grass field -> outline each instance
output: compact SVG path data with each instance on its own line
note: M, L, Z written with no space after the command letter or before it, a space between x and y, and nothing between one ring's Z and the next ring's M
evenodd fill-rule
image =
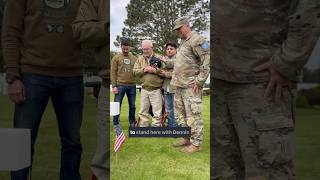
M176 149L171 147L171 143L175 140L172 138L128 138L122 148L117 163L115 159L115 154L113 150L114 133L111 131L111 151L110 155L111 171L111 180L142 180L146 179L151 180L167 180L172 179L201 180L209 179L209 107L209 96L204 98L204 107L205 130L204 147L202 152L190 155L181 153ZM298 109L297 113L296 130L297 135L295 167L298 180L316 180L320 179L320 159L319 155L320 149L320 133L319 129L320 125L320 110L310 109ZM57 126L57 125L50 102L42 120L36 145L36 152L33 167L33 180L57 180L59 176L60 149ZM81 169L82 179L86 180L89 176L89 165L95 150L96 140L96 115L95 100L86 95L84 109L84 116L81 134L84 152L82 156ZM12 127L12 120L13 106L6 96L0 95L0 127ZM127 134L128 127L126 106L127 102L125 97L122 110L121 123ZM9 180L9 172L0 172L0 180ZM136 113L139 111L139 100L136 101L137 106Z
M204 132L204 138L203 149L201 152L193 154L187 154L180 152L178 148L174 148L170 145L177 139L173 138L127 138L125 143L123 145L117 163L115 153L112 148L110 155L111 171L111 179L120 180L124 179L141 180L194 180L202 180L209 179L210 175L210 143L209 139L210 135L209 133L210 109L210 96L205 96L203 99L203 116L205 129ZM120 119L121 126L126 130L126 136L128 133L128 105L126 97L123 103ZM140 101L139 97L137 95L136 104L136 114L138 113ZM115 134L111 133L111 138L115 139ZM111 98L113 100L112 95Z
M297 113L296 130L297 128L296 135L296 141L297 139L296 148L295 167L297 176L299 180L319 180L320 178L320 130L319 132L320 124L320 110L310 109L298 109Z

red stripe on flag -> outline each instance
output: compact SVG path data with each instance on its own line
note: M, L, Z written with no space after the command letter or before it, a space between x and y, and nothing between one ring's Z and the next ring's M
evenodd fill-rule
M124 143L125 139L124 135L122 138L121 136L118 142L116 142L115 147L115 149L114 149L116 153L120 148L123 143Z
M124 136L120 136L116 142L115 145L117 149L119 146L122 146L120 145L124 142L125 138Z
M117 152L120 148L123 143L124 143L125 139L124 133L122 131L121 133L118 137L117 135L114 146L114 151Z

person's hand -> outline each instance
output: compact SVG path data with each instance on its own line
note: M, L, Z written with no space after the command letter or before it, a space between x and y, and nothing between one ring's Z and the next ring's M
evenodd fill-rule
M168 58L167 56L162 56L160 59L160 60L165 62L166 60L167 62Z
M23 81L16 79L18 80L15 80L12 84L8 84L8 95L11 101L18 104L24 102L26 98L26 94L24 86L22 82Z
M257 72L265 71L269 71L270 75L268 84L266 90L265 90L263 95L264 97L268 97L274 89L275 87L275 95L274 100L276 104L278 104L281 98L283 92L283 88L287 87L289 83L289 79L282 75L278 72L277 73L276 69L268 62L254 68L254 71Z
M151 66L146 66L148 67L144 68L144 72L147 73L153 73L157 70L155 68Z
M151 71L149 70L153 67L150 66L148 66L144 68L144 72L147 73Z
M149 72L151 73L155 73L156 72L156 68L151 66L150 67Z
M200 87L196 84L198 83L193 82L192 85L192 91L194 94L198 94L200 91Z
M118 91L117 87L113 87L112 90L113 93L116 94L118 93Z
M165 71L164 70L160 70L159 76L160 75L161 77L165 77Z

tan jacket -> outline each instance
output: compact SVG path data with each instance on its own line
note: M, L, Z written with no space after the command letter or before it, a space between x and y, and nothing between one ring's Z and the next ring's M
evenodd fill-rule
M74 41L71 25L75 18L80 4L80 0L68 1L69 0L53 1L54 2L35 0L7 0L3 21L2 42L4 59L6 63L6 73L18 76L22 73L32 73L55 76L75 76L82 75L82 64L80 56L81 48L78 43Z
M137 59L135 56L130 53L129 54L128 56L124 56L121 52L113 57L111 67L111 81L112 87L114 87L118 85L134 85L135 83L135 79L133 73L133 68L135 63Z
M109 33L109 12L108 14L109 5L108 1L104 0L82 0L78 13L76 20L73 23L74 38L79 42L81 42L83 47L90 48L95 48L95 54L96 60L100 67L99 75L104 79L110 80L110 64L108 60L109 56L109 47L108 43Z
M161 88L164 80L165 79L158 74L160 74L160 70L156 70L158 71L155 73L146 73L144 72L144 68L150 65L149 63L149 59L147 59L143 56L139 56L134 66L133 71L134 75L141 80L141 83L142 87L148 90L153 90ZM161 56L156 54L154 56L158 58L161 58ZM163 67L163 64L162 65Z

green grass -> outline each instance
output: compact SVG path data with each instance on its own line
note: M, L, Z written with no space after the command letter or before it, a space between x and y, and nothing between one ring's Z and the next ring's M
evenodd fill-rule
M203 116L205 129L204 134L203 150L201 152L193 154L187 154L180 152L178 148L174 148L170 145L177 139L173 138L128 138L128 128L129 124L128 119L128 107L127 98L124 98L120 119L120 123L125 132L127 138L120 151L117 162L116 159L116 155L113 149L113 144L115 136L113 131L111 135L111 151L110 155L111 171L111 179L120 180L124 179L137 180L194 180L192 179L201 180L209 179L210 175L210 143L209 139L210 135L209 129L210 119L210 96L205 96L203 99ZM136 114L138 114L140 101L138 92L136 100ZM113 101L113 96L110 97Z
M295 168L298 179L305 180L320 180L320 158L319 154L320 150L320 130L319 132L320 124L320 109L298 109L297 113L296 130L296 138L297 142L296 145Z
M209 97L204 97L204 109L205 129L204 147L202 152L194 154L187 154L181 153L176 149L171 147L171 143L176 139L170 138L128 138L122 148L117 161L116 163L115 154L113 150L114 132L111 132L111 151L110 155L111 171L111 180L143 180L170 179L174 180L185 179L196 180L209 179L209 154L210 150L209 145ZM316 180L320 179L320 159L319 155L320 149L320 133L319 129L320 125L320 110L312 109L298 109L297 113L296 130L296 147L295 170L298 180ZM33 166L33 180L55 180L59 179L60 147L56 119L50 102L42 120L36 145L36 151ZM95 150L96 140L96 113L95 100L86 95L84 109L84 116L81 134L83 146L83 152L81 166L81 175L84 180L88 179L90 171L89 166L90 162ZM13 106L6 96L0 95L0 127L12 127L12 122ZM126 136L128 127L127 114L127 99L125 98L123 104L121 120L121 124L126 131ZM9 172L0 172L0 180L9 180ZM140 103L137 98L137 106L136 113L138 112Z

